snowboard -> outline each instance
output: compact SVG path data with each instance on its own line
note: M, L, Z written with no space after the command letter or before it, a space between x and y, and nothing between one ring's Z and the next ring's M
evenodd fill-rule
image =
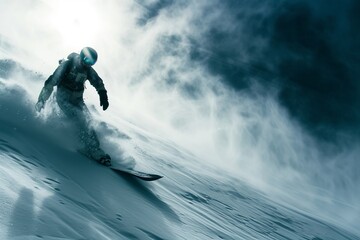
M137 178L146 181L152 181L157 180L164 177L156 174L152 174L139 171L132 169L127 168L119 166L115 166L109 165L111 166L106 166L112 169L114 171L120 174L126 174ZM89 155L82 151L78 150L78 152L88 158L89 158L93 160Z
M113 171L117 172L117 173L130 175L145 181L152 181L157 180L164 177L156 174L152 174L139 171L131 169L122 168L118 167L110 167Z

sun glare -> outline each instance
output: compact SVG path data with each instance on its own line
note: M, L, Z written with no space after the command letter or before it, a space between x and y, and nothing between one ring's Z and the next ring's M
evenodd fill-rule
M74 1L69 1L65 0L63 1L56 1L52 4L53 10L53 14L51 14L52 21L54 25L55 30L59 33L65 46L70 47L79 48L85 45L94 44L98 38L100 38L99 30L100 28L100 18L94 1L85 1L80 0Z

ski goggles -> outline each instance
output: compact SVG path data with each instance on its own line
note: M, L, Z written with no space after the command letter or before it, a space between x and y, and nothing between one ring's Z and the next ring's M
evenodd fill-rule
M95 64L96 60L92 59L94 58L89 58L85 56L82 60L85 65L91 66Z

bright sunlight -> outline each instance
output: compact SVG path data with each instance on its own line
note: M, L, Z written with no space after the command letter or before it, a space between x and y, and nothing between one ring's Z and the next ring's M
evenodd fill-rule
M63 1L53 1L51 4L51 8L53 9L53 13L51 16L51 20L62 39L62 41L66 47L79 48L83 47L85 45L91 45L95 43L97 39L101 38L100 29L101 23L101 19L97 10L95 1L78 0L76 1L65 0Z

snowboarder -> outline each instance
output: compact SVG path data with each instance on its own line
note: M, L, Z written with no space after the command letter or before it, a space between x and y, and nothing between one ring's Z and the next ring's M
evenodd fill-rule
M54 86L57 86L56 97L57 104L64 113L76 126L79 130L79 136L84 148L81 151L91 158L107 166L111 165L111 157L101 149L99 141L94 129L90 125L91 120L90 113L84 102L83 95L85 87L84 85L86 80L89 80L91 84L96 88L100 98L100 104L104 111L108 108L109 104L106 90L103 81L92 67L97 62L97 53L92 47L86 47L81 50L80 54L72 53L68 56L66 60L59 60L60 64L54 72L45 82L44 86L41 91L35 107L39 113L44 107L45 103L49 98L53 90Z

